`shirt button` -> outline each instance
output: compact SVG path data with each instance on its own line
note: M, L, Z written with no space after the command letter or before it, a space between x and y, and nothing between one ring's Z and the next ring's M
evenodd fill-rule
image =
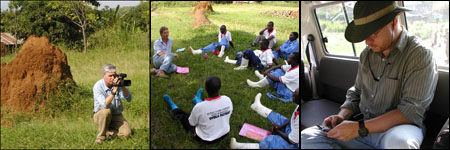
M374 98L374 95L371 95L372 98Z
M366 107L366 112L368 112L368 109Z
M384 62L385 60L383 57L382 61Z

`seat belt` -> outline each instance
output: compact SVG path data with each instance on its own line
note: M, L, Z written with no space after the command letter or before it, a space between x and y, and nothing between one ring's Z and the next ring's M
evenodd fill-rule
M311 80L310 79L310 84L312 88L312 100L317 99L319 99L317 92L317 89L315 77L315 71L317 70L317 66L316 61L317 57L314 51L315 50L314 43L314 36L311 34L309 34L307 38L308 39L307 48L306 46L307 52L306 50L307 56L306 54L309 65L309 72L308 74Z

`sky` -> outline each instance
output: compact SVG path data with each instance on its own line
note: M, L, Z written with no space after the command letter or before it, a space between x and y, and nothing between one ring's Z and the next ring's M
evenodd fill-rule
M107 5L111 8L114 8L118 6L116 5L125 6L135 6L139 5L140 1L99 1L100 5L98 9L99 9L99 10L103 8ZM2 0L1 3L1 11L3 11L10 8L8 8L9 1L4 1Z

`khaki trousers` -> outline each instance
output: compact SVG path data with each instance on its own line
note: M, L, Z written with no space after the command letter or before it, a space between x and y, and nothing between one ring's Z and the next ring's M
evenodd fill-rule
M253 43L256 44L257 44L258 47L260 43L263 39L266 39L265 36L261 35L257 36ZM269 43L268 48L272 48L275 44L272 40L269 40Z
M102 109L95 113L93 118L95 123L98 125L98 132L97 139L104 140L106 140L106 135L111 136L115 136L115 135L119 136L128 137L131 135L131 129L127 121L123 116L122 114L114 115L111 114L111 110L109 109Z

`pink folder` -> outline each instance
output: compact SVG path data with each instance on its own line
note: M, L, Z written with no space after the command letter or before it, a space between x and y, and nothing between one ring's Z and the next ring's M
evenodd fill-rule
M177 71L175 72L180 73L189 73L189 67L177 67Z
M259 141L261 141L266 137L272 134L268 131L252 125L245 122L239 133L239 135L244 136L248 138L253 139Z

